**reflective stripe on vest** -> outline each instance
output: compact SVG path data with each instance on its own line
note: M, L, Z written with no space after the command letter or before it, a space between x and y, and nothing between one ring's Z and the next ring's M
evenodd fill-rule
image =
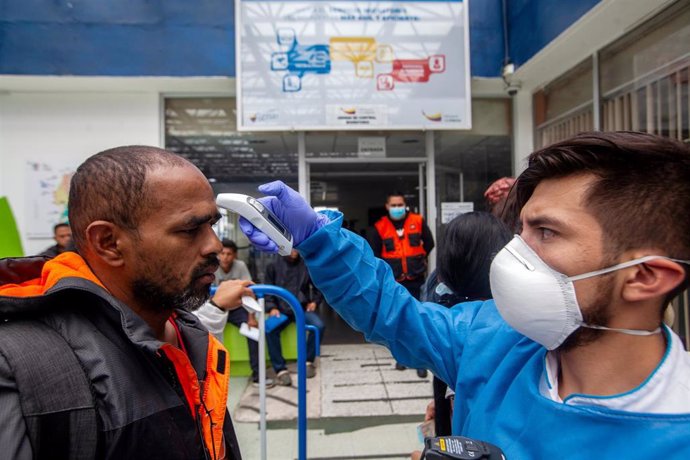
M173 365L179 382L182 387L192 418L201 424L205 446L214 459L223 459L225 454L223 435L223 428L227 402L229 374L229 355L221 343L209 333L209 342L206 366L206 380L200 383L197 375L187 355L180 349L170 344L163 345L161 349Z
M404 230L402 238L398 236L395 226L386 215L374 224L382 241L382 251L380 257L389 260L400 260L402 264L402 273L396 277L401 280L408 276L408 258L421 255L426 256L421 238L423 227L423 219L421 215L413 213L407 213L403 227ZM420 234L420 244L417 246L411 246L409 238L411 234ZM394 243L394 247L392 251L386 250L385 240L392 239Z

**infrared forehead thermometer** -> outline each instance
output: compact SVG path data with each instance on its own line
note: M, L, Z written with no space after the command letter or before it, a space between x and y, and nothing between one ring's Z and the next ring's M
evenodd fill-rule
M218 206L238 214L246 219L270 238L278 247L278 254L285 256L290 255L293 245L293 239L291 234L287 229L273 213L261 203L253 197L241 194L231 193L222 193L217 196L216 203Z

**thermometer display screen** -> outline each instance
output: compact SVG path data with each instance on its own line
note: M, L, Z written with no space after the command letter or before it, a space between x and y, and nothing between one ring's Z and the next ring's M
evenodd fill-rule
M263 213L266 218L285 236L288 237L289 234L285 228L279 220L271 213L267 211Z

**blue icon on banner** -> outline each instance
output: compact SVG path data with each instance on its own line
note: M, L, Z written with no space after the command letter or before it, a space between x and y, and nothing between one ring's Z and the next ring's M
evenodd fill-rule
M276 33L277 43L287 51L275 52L271 54L271 71L287 71L283 78L282 87L283 92L297 92L301 90L301 80L305 74L329 74L331 70L331 61L329 45L324 44L302 45L298 43L294 29L288 28L279 28Z
M294 73L304 74L309 73L326 74L330 73L331 67L331 63L328 45L312 45L306 46L300 45L296 45L293 49L288 52L288 70Z
M287 70L289 65L288 54L284 52L276 52L272 53L271 60L271 70L276 71Z
M301 76L293 74L288 74L283 77L283 92L297 92L301 90Z

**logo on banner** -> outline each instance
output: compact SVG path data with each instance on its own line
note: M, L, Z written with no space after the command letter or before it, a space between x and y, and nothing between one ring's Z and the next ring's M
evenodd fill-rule
M433 114L428 114L423 111L422 112L423 116L429 120L429 121L436 122L441 122L443 119L443 115L441 112L431 113Z
M271 109L265 112L253 112L248 115L248 119L253 123L264 123L274 121L280 117L278 113L275 109Z

